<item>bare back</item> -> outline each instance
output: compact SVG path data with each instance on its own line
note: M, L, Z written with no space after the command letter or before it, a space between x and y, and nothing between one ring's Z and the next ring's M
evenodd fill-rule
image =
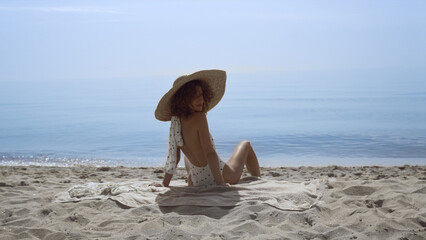
M196 112L185 118L181 117L181 126L182 136L184 144L181 149L190 162L194 165L198 167L205 167L208 163L207 158L207 154L213 151L216 153L210 139L210 134L209 132L206 118L205 113L201 112Z

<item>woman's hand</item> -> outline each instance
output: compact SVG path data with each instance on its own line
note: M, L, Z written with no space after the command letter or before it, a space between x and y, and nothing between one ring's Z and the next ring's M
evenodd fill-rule
M164 187L163 184L156 182L152 182L154 183L149 184L149 186L160 187Z
M231 187L232 185L228 183L222 183L224 184L219 184L219 186L222 186Z

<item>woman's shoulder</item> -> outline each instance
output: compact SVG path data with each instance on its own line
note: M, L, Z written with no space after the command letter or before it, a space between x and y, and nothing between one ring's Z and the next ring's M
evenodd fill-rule
M206 113L202 112L195 112L190 115L194 117L194 119L206 119Z
M202 125L206 123L207 121L206 114L203 112L195 112L186 118L185 117L185 121L186 121L192 125Z

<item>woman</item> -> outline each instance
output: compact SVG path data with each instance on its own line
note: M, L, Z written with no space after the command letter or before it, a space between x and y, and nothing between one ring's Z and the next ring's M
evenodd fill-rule
M188 186L213 185L219 185L238 184L245 164L251 175L260 177L260 171L258 161L255 153L249 141L243 141L236 148L233 154L227 163L223 162L216 153L214 143L209 131L206 113L219 103L225 92L226 72L221 70L204 70L188 75L181 76L174 82L173 86L162 98L159 103L155 112L155 116L158 120L165 121L171 121L169 140L168 156L165 168L165 176L163 182L163 186L168 187L172 177L176 172L176 167L180 160L180 150L185 154L185 166L188 173ZM153 183L154 186L162 186L159 184Z

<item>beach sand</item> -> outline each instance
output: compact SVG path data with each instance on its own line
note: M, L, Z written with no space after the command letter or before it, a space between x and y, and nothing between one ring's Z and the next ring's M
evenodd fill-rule
M145 180L160 181L164 174L161 168L98 167L90 166L59 167L21 166L0 166L0 239L7 239L402 239L426 239L426 166L406 166L382 167L377 166L353 167L330 166L324 167L300 167L262 168L262 178L281 181L302 182L317 179L327 179L326 190L322 200L316 207L303 211L284 211L265 204L242 203L234 207L202 207L192 206L162 207L152 204L136 208L128 208L112 200L86 200L78 202L57 203L53 201L56 194L66 191L73 185L91 182L121 182L131 180ZM184 169L178 169L178 174L173 178L183 181L186 175Z

